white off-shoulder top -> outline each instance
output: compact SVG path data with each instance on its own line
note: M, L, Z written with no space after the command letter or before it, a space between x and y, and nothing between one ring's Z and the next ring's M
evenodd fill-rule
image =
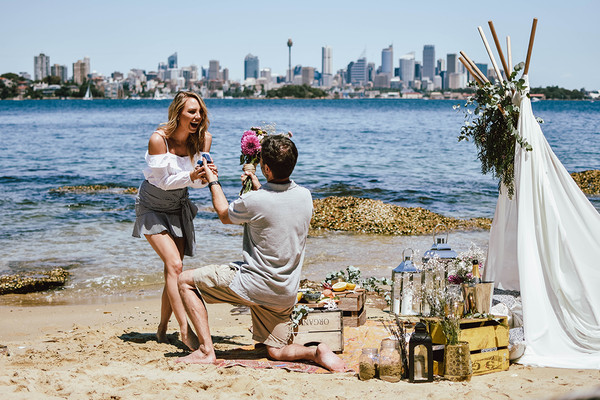
M162 154L150 155L146 150L145 159L147 165L143 171L146 180L153 185L164 190L180 189L185 187L200 188L206 187L208 183L204 183L199 179L193 182L190 177L190 173L193 169L200 155L195 155L192 163L189 156L184 157L173 154L168 151L168 144L167 146L167 152Z

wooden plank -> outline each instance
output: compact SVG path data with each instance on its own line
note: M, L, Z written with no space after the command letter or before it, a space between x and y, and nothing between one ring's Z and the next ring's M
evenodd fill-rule
M499 325L494 326L486 326L461 330L459 340L468 342L471 352L484 349L492 348L507 347L509 343L509 330L507 326Z
M342 331L343 325L342 314L342 310L312 310L300 321L296 332L311 332L318 331L316 332L331 331Z
M364 308L359 311L343 311L343 325L349 327L356 327L364 325L366 321L367 315L366 309Z
M366 291L362 290L355 292L343 292L339 294L336 294L339 298L338 308L344 311L358 311L362 310L366 300Z
M473 376L480 375L496 372L505 371L509 369L509 353L508 349L498 349L500 350L486 352L474 353L471 354L471 359L473 370Z
M506 317L499 317L495 319L461 319L461 332L458 340L469 341L471 351L508 346L509 338L509 331ZM425 318L429 324L430 335L434 344L445 344L446 340L439 322L439 318Z
M343 335L342 331L332 331L322 332L314 331L312 332L300 332L296 334L294 338L293 343L303 345L309 345L321 343L325 343L333 352L343 352L344 346L344 342Z

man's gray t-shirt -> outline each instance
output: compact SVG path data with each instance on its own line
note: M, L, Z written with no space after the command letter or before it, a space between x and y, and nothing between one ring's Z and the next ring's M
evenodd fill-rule
M243 245L243 263L239 263L239 270L229 287L243 298L258 304L278 308L294 307L299 284L306 243L313 207L310 191L292 182L284 184L267 183L258 190L246 193L229 205L229 219L236 224L244 224Z

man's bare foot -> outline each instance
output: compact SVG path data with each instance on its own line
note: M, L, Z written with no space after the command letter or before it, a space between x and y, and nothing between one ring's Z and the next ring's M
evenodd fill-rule
M193 351L198 349L200 344L197 336L188 324L187 330L187 334L182 332L182 336L181 340L189 349Z
M199 364L214 364L216 361L216 357L213 351L208 352L208 354L199 349L184 357L179 358L175 361L178 363Z
M346 368L343 360L331 351L327 345L322 343L317 346L315 362L330 370L334 372L345 372Z
M159 326L156 334L157 342L160 343L168 343L167 330L167 326L165 325L164 327L160 325Z

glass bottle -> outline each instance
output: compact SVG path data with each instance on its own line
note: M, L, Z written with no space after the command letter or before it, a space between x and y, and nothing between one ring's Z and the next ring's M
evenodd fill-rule
M479 269L479 265L478 260L473 260L472 263L473 264L472 269L472 281L474 284L478 284L482 282L482 281Z
M376 367L378 360L378 350L375 348L363 348L362 353L359 358L359 380L368 380L374 378L376 375Z
M399 349L399 342L395 339L387 338L382 340L379 356L379 379L390 382L398 382L401 380L403 373L403 367Z

